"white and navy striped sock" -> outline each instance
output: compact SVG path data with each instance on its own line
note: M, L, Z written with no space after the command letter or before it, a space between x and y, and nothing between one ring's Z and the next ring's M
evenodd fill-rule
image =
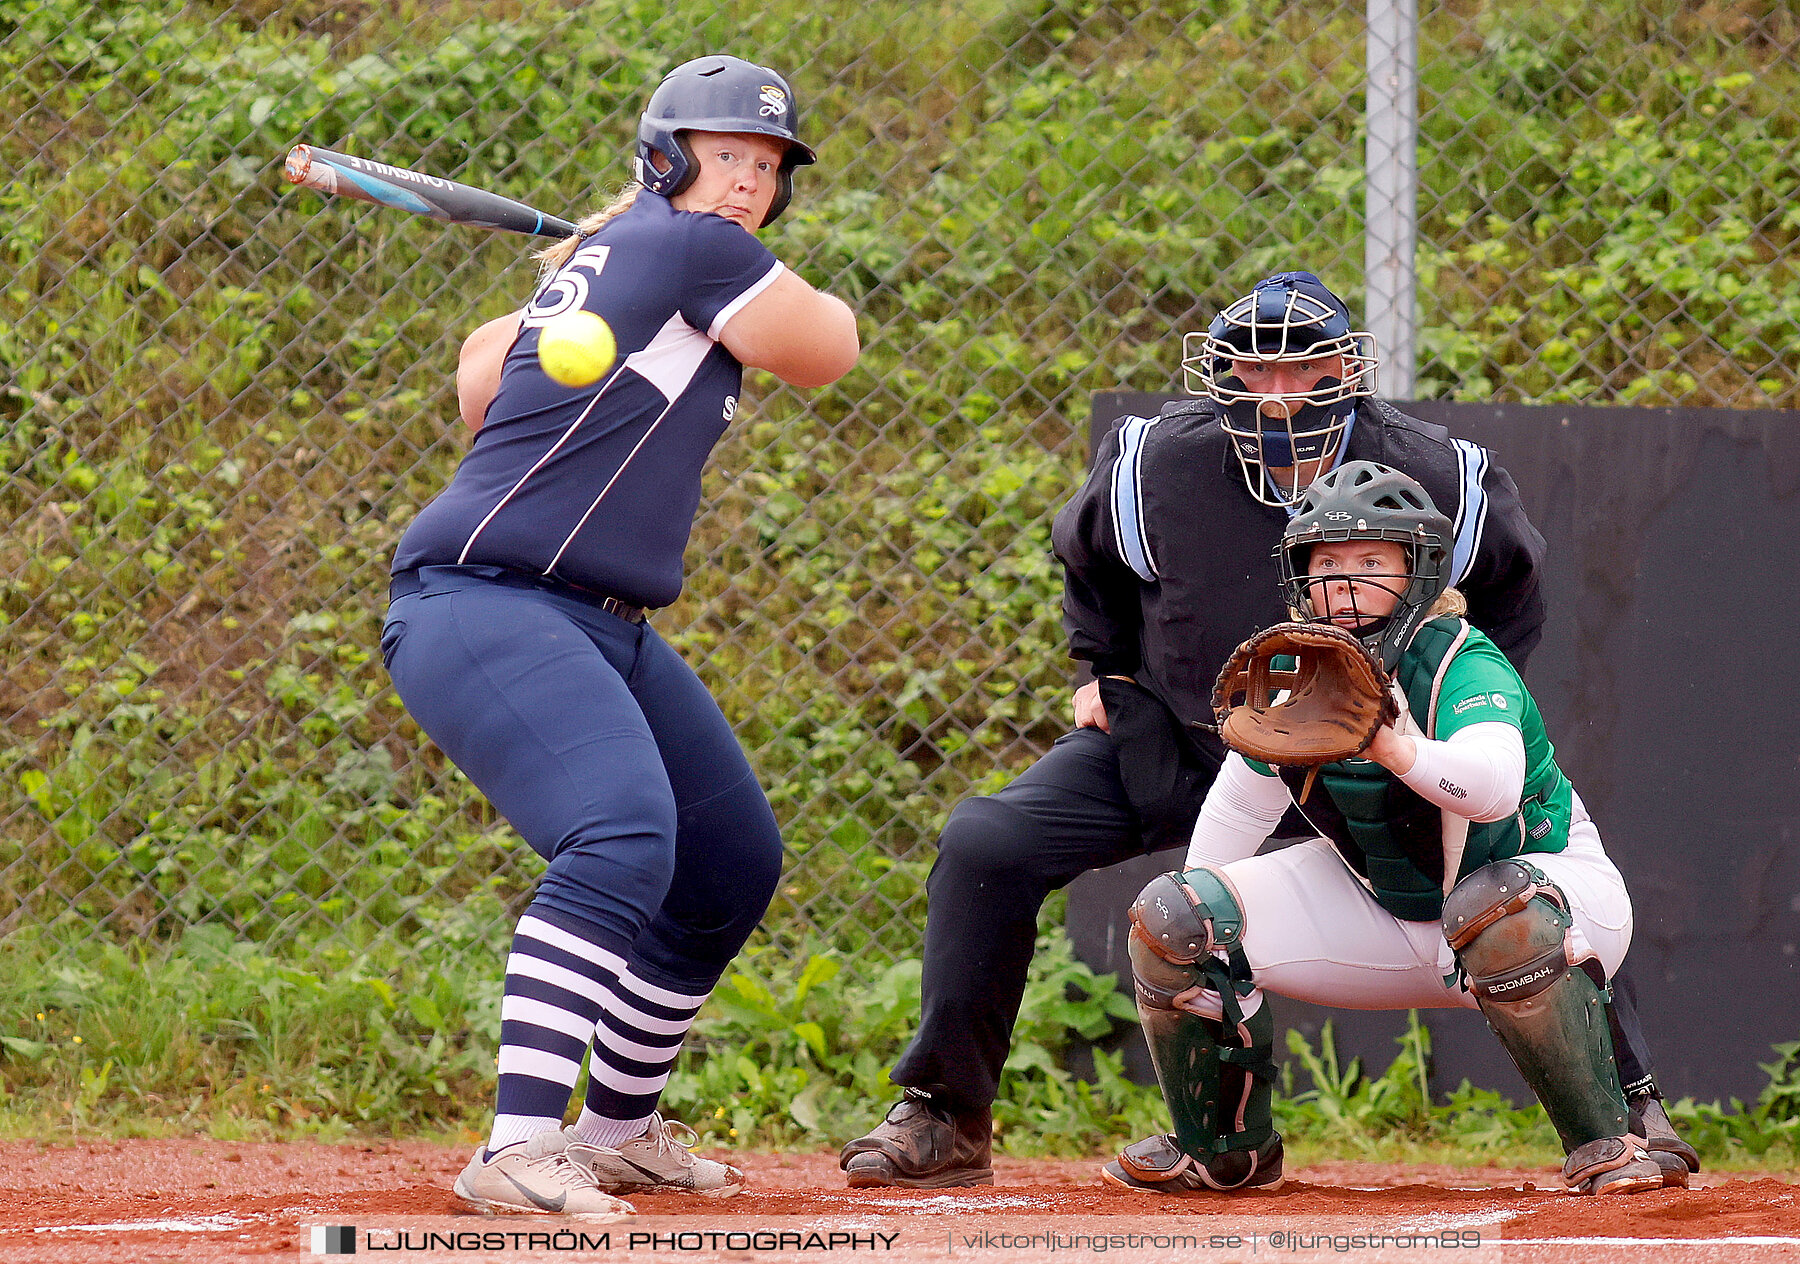
M648 1115L640 1119L622 1121L605 1118L585 1105L573 1127L575 1138L587 1144L611 1148L644 1135L652 1117Z
M624 1125L637 1125L618 1141L639 1135L658 1101L684 1040L707 996L674 991L643 981L627 969L612 981L601 1001L601 1012L593 1034L585 1112L577 1125L577 1135L587 1142L593 1138L580 1132L584 1123L593 1137L615 1135ZM591 1143L617 1145L616 1139Z
M496 1114L488 1148L490 1152L540 1133L561 1127L587 1045L624 963L616 953L529 913L518 923L507 965L503 1006Z

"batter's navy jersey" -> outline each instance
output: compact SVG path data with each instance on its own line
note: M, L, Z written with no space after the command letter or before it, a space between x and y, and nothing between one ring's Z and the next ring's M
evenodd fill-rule
M718 215L677 211L661 196L640 189L633 206L601 227L527 305L522 331L507 353L497 394L451 484L423 510L401 539L393 564L396 573L427 565L490 565L549 575L648 607L667 606L682 590L682 559L700 497L702 469L736 408L743 367L717 339L728 320L777 279L782 266L752 234ZM537 364L538 327L548 318L580 307L595 312L612 326L619 362L595 387L567 388L552 382Z

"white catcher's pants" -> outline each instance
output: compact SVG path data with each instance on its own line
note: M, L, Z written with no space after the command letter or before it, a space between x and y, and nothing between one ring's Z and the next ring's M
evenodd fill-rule
M1439 921L1406 922L1380 907L1326 839L1315 839L1215 867L1238 895L1243 914L1242 946L1258 987L1300 1001L1346 1009L1476 1008L1473 996L1459 986L1445 987L1444 978L1455 970ZM1563 852L1524 855L1520 858L1542 871L1562 890L1571 905L1570 957L1579 961L1590 947L1611 978L1629 949L1633 924L1630 897L1581 801L1575 797L1569 845ZM1215 998L1205 995L1183 998L1183 1007L1217 1017ZM1246 1012L1254 1012L1261 999L1247 997Z

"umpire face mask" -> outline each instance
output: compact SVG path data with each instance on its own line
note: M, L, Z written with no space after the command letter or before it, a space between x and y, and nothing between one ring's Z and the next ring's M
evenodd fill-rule
M1250 293L1222 310L1204 333L1190 333L1183 338L1183 380L1189 392L1212 399L1254 497L1262 503L1290 507L1303 489L1298 479L1277 482L1268 472L1310 465L1313 476L1339 457L1359 399L1373 393L1376 361L1372 337L1351 328L1345 305L1310 272L1287 272L1266 278Z
M1294 394L1251 391L1238 374L1231 373L1219 380L1221 391L1236 397L1223 407L1222 427L1231 435L1240 459L1276 468L1288 468L1304 462L1325 462L1336 456L1354 414L1354 401L1342 395L1342 378L1326 375L1308 390Z
M1216 388L1223 400L1220 425L1231 439L1252 496L1264 504L1291 505L1303 489L1299 476L1277 481L1268 472L1310 465L1307 480L1329 467L1341 452L1354 418L1355 398L1346 395L1341 375L1308 368L1309 362L1236 363L1233 371L1216 380ZM1331 356L1326 362L1341 371L1341 359Z

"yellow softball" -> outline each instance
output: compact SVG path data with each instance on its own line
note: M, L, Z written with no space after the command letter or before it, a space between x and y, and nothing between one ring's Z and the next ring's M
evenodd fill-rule
M550 318L539 330L538 356L542 369L553 381L568 387L585 387L598 381L612 366L616 357L616 343L610 327L599 315L582 308Z

